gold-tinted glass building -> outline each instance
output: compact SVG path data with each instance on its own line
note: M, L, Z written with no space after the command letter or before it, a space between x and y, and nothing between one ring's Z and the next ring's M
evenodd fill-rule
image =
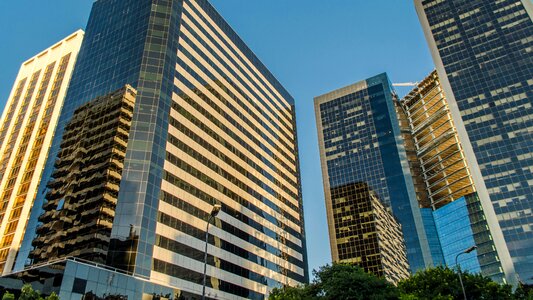
M34 250L29 254L34 264L42 263L67 257L75 257L99 263L106 263L117 200L133 113L136 91L127 86L108 95L99 97L77 109L65 129L60 152L55 162L52 178L48 183L48 192L45 197L44 212L39 218L41 224L38 228L33 243Z
M338 251L338 258L334 261L346 263L355 263L367 271L395 283L402 279L406 279L409 275L406 253L401 226L379 200L375 192L365 182L357 182L334 188L331 191L333 215L333 220L335 227L335 234Z
M0 126L0 270L5 274L10 272L19 249L25 231L26 225L36 194L37 188L48 153L77 55L84 35L83 31L79 30L23 63L21 67L1 118Z
M417 195L426 226L434 261L444 263L449 266L455 266L455 256L472 246L477 246L476 251L461 256L459 262L462 269L492 277L495 281L506 282L505 275L500 260L506 253L496 247L493 238L502 236L501 230L497 223L488 223L487 214L480 201L454 120L451 113L448 101L436 71L434 71L425 78L407 95L400 101L395 101L406 147L414 182L423 183L417 186ZM432 227L435 231L431 232ZM441 255L442 259L437 258Z

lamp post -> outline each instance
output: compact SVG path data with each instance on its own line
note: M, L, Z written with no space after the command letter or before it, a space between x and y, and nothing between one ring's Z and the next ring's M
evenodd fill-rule
M202 300L205 300L206 278L206 274L207 258L208 236L208 232L210 223L213 218L219 213L221 209L221 205L217 204L215 204L212 209L209 215L207 222L206 230L205 235L205 240L204 261L203 279Z
M460 266L458 263L458 258L460 255L469 253L477 249L477 246L473 245L475 246L472 246L460 253L456 255L455 260L456 265L458 268L458 274L463 294L465 300L467 300L467 298L464 286L462 281L461 270Z

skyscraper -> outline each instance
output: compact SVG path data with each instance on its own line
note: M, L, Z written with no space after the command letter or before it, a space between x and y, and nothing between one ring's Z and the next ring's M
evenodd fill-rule
M489 225L499 223L504 236L494 236L495 245L503 254L507 248L512 260L501 256L502 265L506 273L511 274L514 268L522 281L533 283L533 150L531 146L533 127L533 61L531 52L533 31L533 5L531 1L491 0L459 1L449 0L415 0L415 5L445 93L450 104L450 111L456 126L479 198Z
M79 30L50 47L24 62L21 66L1 119L0 140L0 189L1 193L0 208L0 270L5 274L10 272L17 254L23 237L27 222L36 194L36 190L42 174L42 168L47 158L49 149L74 66L83 37L84 32Z
M455 124L451 115L448 101L440 83L437 73L434 71L425 78L407 95L400 101L395 101L404 138L414 181L423 183L423 188L418 187L417 192L422 214L427 222L426 227L431 248L436 261L454 268L456 256L472 246L477 246L476 251L461 256L459 262L462 269L492 277L495 281L504 282L504 276L513 274L505 274L501 265L501 257L509 257L505 249L497 249L494 243L494 236L501 235L501 230L497 223L488 224L486 216L479 199Z
M209 231L208 240L207 297L223 299L263 299L271 288L302 283L308 280L294 105L294 100L209 3L205 0L99 0L94 3L81 50L43 176L35 206L41 208L50 189L46 185L54 172L54 162L66 133L66 126L78 108L97 97L105 95L128 84L137 90L134 109L107 253L107 265L129 274L128 278L88 262L66 261L63 284L58 288L66 299L78 294L97 293L100 298L106 292L102 285L114 294L127 295L133 299L161 294L198 296L202 290L204 240L207 217L214 203L223 207ZM32 265L30 254L42 209L34 209L15 269L20 270ZM104 283L89 275L92 271L101 273Z
M354 188L345 193L337 193L338 189L358 183L364 183L387 209L401 224L407 250L407 258L412 272L433 264L432 257L416 195L414 182L407 161L407 155L393 101L394 95L388 78L385 74L381 74L315 98L315 110L317 122L319 145L323 176L331 249L334 261L347 260L356 247L353 240L343 238L349 236L358 236L357 228L348 222L349 218L357 218L357 204L363 203ZM350 201L346 211L340 213L335 209L346 200Z

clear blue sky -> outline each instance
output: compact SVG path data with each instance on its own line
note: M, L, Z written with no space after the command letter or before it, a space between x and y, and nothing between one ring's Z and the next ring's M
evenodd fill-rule
M310 269L315 269L331 261L327 228L313 104L313 97L386 71L393 82L419 81L434 68L411 0L212 0L212 3L292 95L296 100L297 119ZM93 0L24 0L12 1L2 0L0 4L0 109L4 107L21 63L76 30L85 27ZM406 94L407 90L397 90L400 95Z

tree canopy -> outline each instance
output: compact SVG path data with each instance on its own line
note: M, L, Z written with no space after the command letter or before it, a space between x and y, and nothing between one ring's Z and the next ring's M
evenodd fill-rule
M312 283L308 285L297 287L286 287L279 289L274 289L270 295L269 299L274 300L320 299L398 299L399 293L393 285L382 279L367 273L358 266L347 264L334 264L323 266L317 271L313 271L314 279Z
M53 293L49 296L43 298L39 291L34 290L32 286L29 284L25 284L20 291L20 295L16 299L15 295L9 292L5 292L2 297L2 300L16 300L14 299L23 300L59 300L59 297L54 293Z
M440 266L420 271L398 284L398 288L404 299L464 299L457 272L447 267ZM515 299L510 285L496 283L489 278L485 277L480 274L471 274L467 272L462 272L462 276L467 298L468 299Z
M273 290L269 297L270 300L283 300L348 299L386 299L419 300L433 299L440 300L460 300L464 299L457 271L446 267L429 268L418 272L407 279L400 282L397 287L383 279L367 273L357 266L346 264L334 264L322 267L317 271L313 271L314 277L312 283L296 287L284 287ZM471 274L467 272L461 272L468 299L523 300L533 300L533 290L526 286L520 284L514 293L511 285L501 284L479 274Z

